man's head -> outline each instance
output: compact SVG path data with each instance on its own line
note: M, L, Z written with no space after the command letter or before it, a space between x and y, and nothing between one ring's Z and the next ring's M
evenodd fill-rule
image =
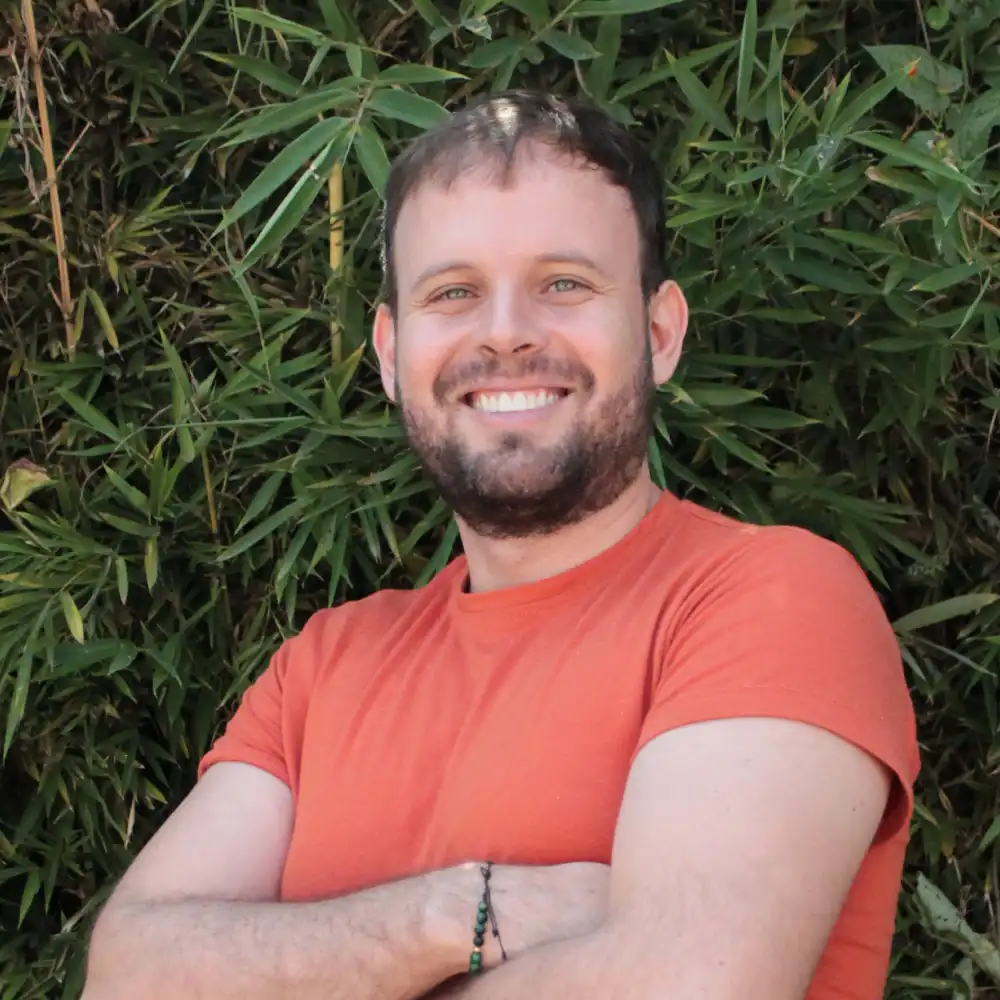
M376 316L375 341L386 390L399 403L412 447L456 514L479 533L493 538L544 535L579 520L615 501L644 469L656 384L666 381L675 369L687 320L687 307L677 285L663 281L664 213L660 176L648 155L625 130L596 109L544 95L514 92L490 97L420 137L393 165L387 187L383 239L386 300Z

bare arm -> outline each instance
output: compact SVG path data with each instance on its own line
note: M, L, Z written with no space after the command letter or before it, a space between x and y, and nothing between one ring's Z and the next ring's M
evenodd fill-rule
M888 800L890 777L879 763L855 747L822 730L782 720L736 719L689 726L654 739L638 757L625 792L612 865L608 921L591 933L540 948L478 978L450 985L435 996L473 1000L558 1000L570 996L585 1000L670 1000L674 997L737 1000L750 994L775 1000L801 1000ZM497 908L501 931L506 921Z
M482 885L477 864L467 864L381 886L339 899L305 903L278 903L281 876L291 835L294 806L289 788L267 773L245 764L216 764L135 860L99 919L92 938L84 1000L176 1000L177 996L200 1000L411 1000L467 969L475 911ZM504 867L502 900L519 928L504 942L514 953L595 927L606 911L607 872L603 865L569 865L538 869Z
M451 912L465 924L474 909L478 875L474 870L453 869L382 886L338 900L293 904L277 903L282 869L291 834L293 806L290 789L269 774L244 764L219 764L209 770L196 788L138 857L100 917L91 942L85 1000L116 1000L141 996L150 1000L187 997L215 1000L268 998L378 1000L416 998L465 967L465 942L451 941Z

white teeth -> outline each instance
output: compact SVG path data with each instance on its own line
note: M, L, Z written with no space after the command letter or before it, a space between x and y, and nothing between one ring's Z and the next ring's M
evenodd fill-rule
M471 400L473 408L485 412L518 412L536 409L556 403L560 397L556 392L545 390L540 391L518 391L511 393L474 393Z

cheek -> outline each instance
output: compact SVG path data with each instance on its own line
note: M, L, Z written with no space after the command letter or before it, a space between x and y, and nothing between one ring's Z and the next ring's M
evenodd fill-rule
M401 335L397 344L397 380L402 390L411 398L422 398L432 394L434 382L439 376L452 353L452 345L433 330L420 329L415 323L413 329L409 328Z
M643 319L618 308L606 306L582 309L555 319L554 327L569 349L596 377L598 393L604 390L614 391L621 382L631 379L645 348L646 332Z

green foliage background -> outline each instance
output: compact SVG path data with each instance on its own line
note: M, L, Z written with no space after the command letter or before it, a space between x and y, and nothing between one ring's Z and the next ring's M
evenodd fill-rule
M1000 414L1000 162L1000 1L710 0L282 0L50 1L35 11L66 250L55 240L43 162L44 136L21 4L0 0L7 41L0 101L0 528L0 1000L78 995L87 922L130 857L190 787L196 763L245 686L314 609L386 586L425 582L455 551L456 532L404 447L366 347L367 323L379 284L376 226L388 156L467 97L518 83L589 95L639 132L663 166L671 208L669 266L693 305L690 345L682 370L662 395L652 463L660 480L690 499L752 520L800 523L848 545L870 572L897 626L919 714L924 765L888 994L893 997L1000 996L996 882L1000 845L997 714L1000 529L996 427ZM57 261L64 251L72 303L64 323ZM345 252L331 268L331 197Z

